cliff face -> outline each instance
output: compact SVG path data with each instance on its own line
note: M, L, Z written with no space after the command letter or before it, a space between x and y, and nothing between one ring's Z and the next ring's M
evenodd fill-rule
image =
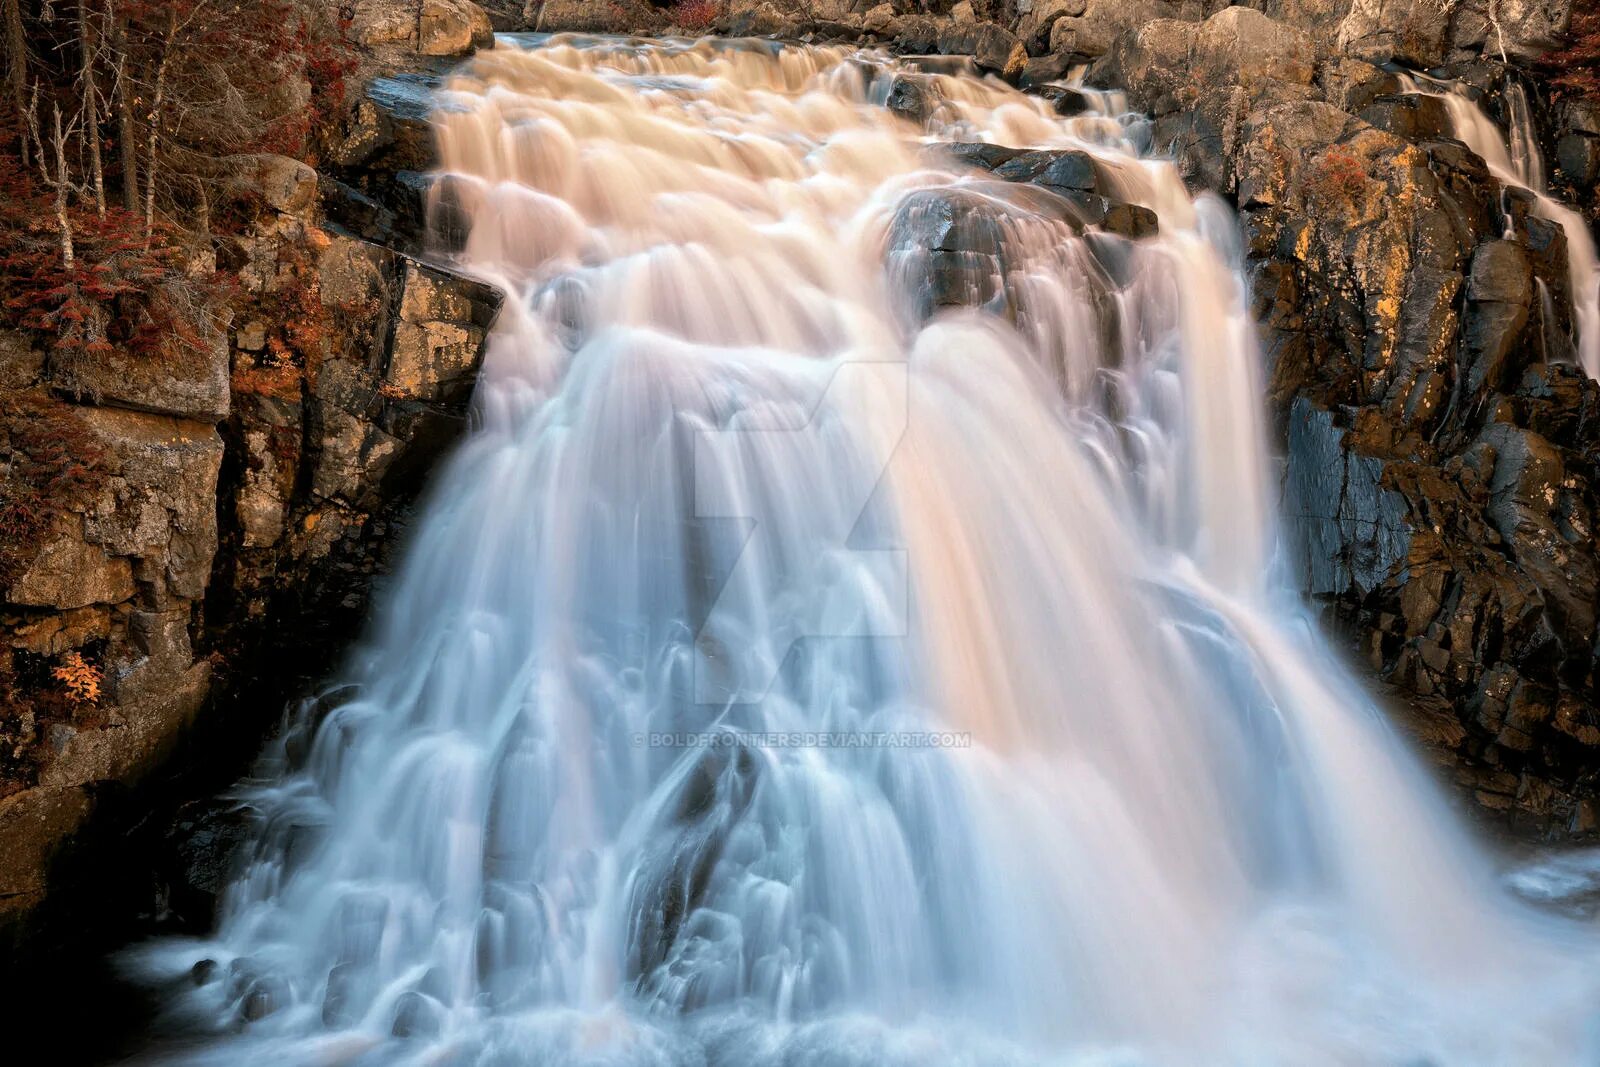
M487 334L502 300L498 291L415 255L423 243L419 224L369 228L372 241L338 224L350 190L293 158L253 155L230 160L240 177L245 223L213 243L217 264L238 280L231 318L184 360L139 359L121 346L72 360L69 377L22 332L0 333L0 471L9 537L0 558L0 930L21 937L66 856L62 845L81 834L86 852L103 847L149 815L151 793L176 770L217 762L224 778L200 786L208 792L226 786L298 680L326 671L363 616L366 600L426 473L462 429ZM453 36L437 18L384 62L415 68L415 55L461 54L486 39L464 15ZM340 132L333 153L355 154Z

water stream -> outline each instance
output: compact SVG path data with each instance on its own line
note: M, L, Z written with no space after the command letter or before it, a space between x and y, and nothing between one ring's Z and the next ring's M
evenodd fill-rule
M512 292L476 396L480 425L441 474L398 578L325 716L307 711L287 733L248 797L261 827L212 940L159 945L140 957L146 973L176 978L169 1022L211 1035L173 1058L213 1064L752 1065L1556 1065L1595 1062L1597 978L1592 934L1515 902L1365 695L1324 647L1279 572L1254 331L1244 306L1235 222L1220 200L1191 200L1170 164L1139 156L1139 121L1105 112L1068 119L995 81L907 70L882 54L766 43L554 39L482 53L439 95L442 163L472 221L466 262ZM929 140L1088 150L1105 184L1159 214L1161 234L1134 241L1086 227L1065 199L964 168ZM937 103L926 134L883 107L897 78L912 78ZM203 985L179 977L202 958L217 964Z

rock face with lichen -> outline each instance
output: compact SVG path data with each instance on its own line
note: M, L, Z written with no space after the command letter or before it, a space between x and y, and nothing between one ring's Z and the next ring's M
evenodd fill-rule
M168 757L188 737L226 729L227 712L279 688L274 680L325 664L359 624L370 587L426 473L460 431L501 294L439 262L420 260L421 227L360 234L340 224L340 183L297 160L256 154L230 160L231 192L249 218L241 231L216 240L216 256L240 281L234 314L181 359L157 361L113 348L57 367L26 334L0 335L0 504L13 531L21 514L27 533L0 546L0 936L26 932L26 919L45 896L64 844L86 828L114 836L137 815L120 798L171 765ZM415 57L462 54L488 39L484 14L463 0L373 4L363 1L355 29ZM357 104L333 160L373 153ZM60 677L69 664L96 680L93 699L74 699ZM385 113L377 147L394 149L396 118Z
M1523 191L1500 182L1456 139L1441 100L1419 94L1374 61L1438 62L1452 51L1444 23L1422 5L1359 4L1341 21L1335 52L1316 51L1314 35L1241 8L1226 9L1201 24L1154 21L1122 36L1093 73L1099 82L1126 86L1135 105L1152 112L1157 143L1170 145L1191 180L1233 198L1244 223L1253 297L1267 355L1271 400L1285 457L1285 504L1291 568L1351 633L1370 667L1407 699L1456 775L1488 808L1512 810L1539 827L1593 829L1593 776L1600 766L1596 615L1600 565L1593 524L1600 485L1600 388L1571 364L1571 311L1564 237ZM1516 72L1477 58L1438 71L1469 82L1492 109Z

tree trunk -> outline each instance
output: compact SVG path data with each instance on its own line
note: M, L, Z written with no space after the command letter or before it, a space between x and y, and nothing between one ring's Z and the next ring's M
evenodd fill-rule
M25 121L27 88L27 47L19 0L0 0L3 5L0 15L4 20L4 29L6 44L7 75L14 105L20 125ZM25 167L29 161L29 144L25 129L21 138L21 156Z
M61 232L61 245L63 266L69 269L74 266L75 258L73 238L68 209L69 174L66 159L66 137L63 132L59 104L53 107L53 143L55 159L55 181L57 222Z
M178 17L175 8L169 15L168 30L163 44L162 57L158 66L154 91L149 118L149 132L145 168L145 193L144 216L145 239L147 248L152 238L158 173L157 158L167 75L178 26Z
M133 100L127 70L127 37L125 24L119 19L114 19L108 5L107 20L114 28L114 46L117 52L115 93L117 97L118 141L118 152L122 170L123 205L131 213L138 211L139 189L138 142Z
M81 2L79 12L80 48L82 56L83 131L89 147L89 169L98 214L103 218L106 211L100 132L99 94L94 69L100 46L98 37L94 30L86 2Z

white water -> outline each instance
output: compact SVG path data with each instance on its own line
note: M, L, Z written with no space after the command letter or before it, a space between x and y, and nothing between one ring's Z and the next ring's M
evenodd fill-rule
M1191 202L1169 164L1136 159L1116 120L1065 120L999 84L939 76L938 137L1093 149L1126 195L1160 211L1159 238L1080 237L1053 196L928 161L913 129L882 109L892 65L841 49L562 40L483 55L443 93L439 143L474 219L467 258L516 294L498 326L478 399L482 425L445 471L346 696L316 731L304 764L252 793L264 825L213 940L152 950L148 966L173 974L208 956L229 976L177 996L172 1013L217 1035L185 1057L222 1064L583 1064L1562 1065L1594 1062L1597 987L1591 934L1511 901L1375 710L1325 651L1277 578L1254 332L1244 313L1231 218L1217 201ZM924 315L929 251L912 238L948 195L999 221L968 226L1003 249L1003 285L969 252L961 280L990 309ZM830 732L843 738L931 729L968 746L652 748L651 732ZM306 747L310 720L289 731L283 754Z
M1520 83L1509 83L1505 92L1510 119L1509 132L1505 132L1469 97L1463 86L1428 80L1426 90L1413 80L1409 88L1442 98L1449 113L1456 137L1483 159L1492 174L1503 183L1528 190L1535 198L1537 214L1561 227L1566 238L1574 331L1579 364L1591 378L1600 378L1600 258L1594 236L1583 216L1548 194L1543 165L1525 89Z

